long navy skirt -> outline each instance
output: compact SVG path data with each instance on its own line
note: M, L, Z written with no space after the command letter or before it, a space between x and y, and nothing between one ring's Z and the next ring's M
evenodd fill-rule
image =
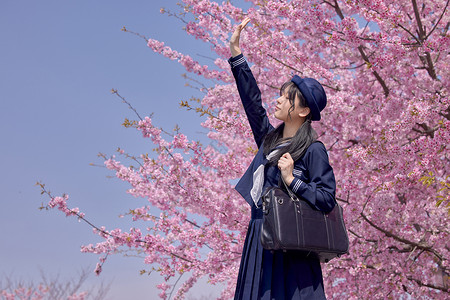
M238 278L234 300L246 300L255 299L267 300L272 299L276 300L301 299L325 299L322 274L319 260L315 257L302 252L292 251L270 251L263 248L260 239L260 234L262 222L262 210L252 206L252 216L249 225L243 249Z

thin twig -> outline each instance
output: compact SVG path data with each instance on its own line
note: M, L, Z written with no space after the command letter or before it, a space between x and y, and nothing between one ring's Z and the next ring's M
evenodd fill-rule
M149 38L148 38L145 36L135 32L128 30L124 25L123 28L120 30L122 31L130 33L135 35L143 39L147 42L148 42Z
M181 273L179 277L173 286L169 295L168 300L170 300L173 292L174 292L176 286L179 281L183 275L185 273Z
M112 93L117 95L122 101L122 102L127 104L129 108L130 109L134 111L134 112L141 121L143 120L139 114L136 110L124 97L120 95L116 89L112 89L111 92Z

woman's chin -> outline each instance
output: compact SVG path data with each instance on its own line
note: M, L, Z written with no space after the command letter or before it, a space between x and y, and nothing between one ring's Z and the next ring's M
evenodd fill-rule
M274 114L274 116L275 118L281 121L284 121L284 119L280 117L277 113L276 111Z

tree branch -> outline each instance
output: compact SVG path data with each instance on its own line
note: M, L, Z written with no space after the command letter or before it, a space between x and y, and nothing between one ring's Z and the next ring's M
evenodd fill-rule
M127 27L123 26L123 29L122 27L121 31L128 32L137 36L143 39L147 42L148 42L149 38L148 38L145 36L135 32L131 31L125 28Z
M183 275L185 273L181 273L179 277L175 283L172 288L168 299L170 300L174 291L176 286Z
M434 289L442 291L448 293L450 292L450 288L448 288L444 286L437 286L432 284L426 283L423 282L410 276L405 277L409 280L416 282L418 285Z
M117 95L122 101L122 102L127 104L129 108L130 109L134 111L134 112L141 121L143 120L139 114L133 106L127 101L126 100L123 96L120 95L116 89L112 89L111 92L112 93Z
M424 131L422 131L414 127L411 129L414 131L424 135L429 136L432 138L434 137L434 133L440 128L440 125L435 126L434 128L432 127L430 127L424 123L417 123L415 124L424 129Z
M344 19L344 16L341 9L340 8L337 2L337 0L334 0L334 5L329 4L331 3L325 2L328 4L332 6L335 10L338 15L341 19L341 20Z
M417 45L420 45L421 43L419 39L410 31L402 25L401 24L397 24L397 26L398 26L408 33L410 35L417 41Z
M82 215L76 211L72 210L69 211L74 215L78 217L78 219L83 221L102 234L104 238L109 237L113 238L117 238L117 237L107 231L103 230L92 223L88 220ZM166 249L164 249L165 252L173 256L190 263L193 264L194 262L186 258L180 256ZM41 194L46 194L52 199L54 198L49 191L45 189L45 185L41 183L37 183L41 188ZM150 245L147 241L136 239L135 242L145 243L143 244ZM49 207L43 207L43 206L38 209L49 209ZM109 253L108 251L107 256Z
M384 92L385 97L388 97L389 95L389 89L386 84L385 82L378 73L377 71L372 71L372 72L382 87ZM358 49L363 59L366 63L370 64L370 62L368 58L363 49L363 46L359 45L361 46L358 46Z
M431 30L427 35L425 38L425 40L428 39L428 38L433 32L437 27L439 23L444 15L449 4L450 0L448 0L438 20Z
M419 40L421 41L421 45L425 40L426 38L424 28L423 30L423 25L421 20L419 11L418 9L416 0L412 0L412 3L416 20L418 27ZM431 78L435 80L437 79L437 77L431 57L430 53L426 50L424 59L428 66L427 71Z
M425 33L424 32L422 23L420 17L420 13L419 13L417 4L416 0L412 0L412 3L416 20L417 24L418 24L419 38L422 42L423 41Z
M272 56L271 54L267 54L268 56L284 66L296 72L297 73L302 74L302 72L300 70L296 69L293 67Z
M385 82L381 77L376 71L372 71L372 72L382 87L386 98L389 94L389 90ZM343 18L344 20L344 15L337 2L337 0L334 0L334 5L326 1L324 2L331 6L335 9L335 11L342 21ZM361 45L357 47L363 59L366 63L370 64L370 62L368 58L363 49L363 45Z
M427 283L425 283L419 280L414 278L411 276L406 276L406 277L408 280L416 282L419 286L422 286L438 290L448 293L450 292L450 290L448 287L444 286L439 286ZM375 266L371 265L366 265L367 268L377 270L377 269ZM393 274L397 276L401 276L402 274L398 272L393 272ZM379 270L381 270L384 272L389 272L385 269L383 268Z
M378 226L374 223L362 212L361 215L365 221L369 223L371 226L385 234L388 237L390 237L397 241L417 247L417 249L419 249L432 253L438 258L442 261L443 259L442 255L441 255L430 246L423 243L417 243L400 237L389 231Z

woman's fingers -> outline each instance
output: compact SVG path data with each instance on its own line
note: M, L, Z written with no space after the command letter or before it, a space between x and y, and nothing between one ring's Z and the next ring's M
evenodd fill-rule
M288 153L284 153L280 158L278 162L278 166L280 170L283 169L283 170L290 167L291 166L293 166L293 160L290 154Z
M248 17L246 17L241 23L240 25L241 29L241 30L249 23L251 19Z
M287 152L283 154L282 157L288 159L288 160L292 160L292 158L290 154L290 153Z
M284 153L280 158L278 162L278 167L281 171L281 175L285 181L286 184L290 185L294 179L292 172L293 172L294 166L294 162L290 154L288 153Z
M250 18L247 17L236 27L235 32L238 31L238 33L240 33L250 21Z
M231 42L239 42L240 33L250 21L250 18L246 17L238 26L237 25L231 39Z
M278 167L281 169L283 169L287 167L288 165L288 161L286 161L286 159L282 157L278 162Z

